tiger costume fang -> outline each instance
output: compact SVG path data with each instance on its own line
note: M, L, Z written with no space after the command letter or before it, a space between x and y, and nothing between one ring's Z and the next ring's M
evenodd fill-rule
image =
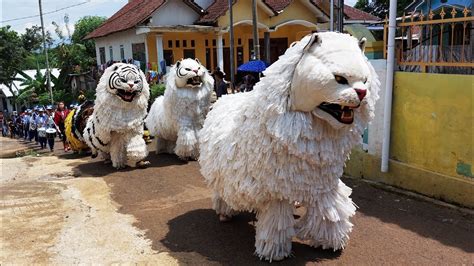
M96 89L96 99L93 113L89 118L83 133L84 140L91 149L93 158L100 153L106 160L110 159L114 167L118 169L122 168L128 165L133 167L138 166L146 166L150 162L143 161L148 154L146 144L142 137L143 133L143 121L147 114L147 110L149 95L149 86L143 73L135 65L120 63L116 63L106 69L103 74Z

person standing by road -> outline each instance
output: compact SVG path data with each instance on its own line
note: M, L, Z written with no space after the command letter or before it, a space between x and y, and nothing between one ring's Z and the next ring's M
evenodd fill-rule
M69 110L65 108L64 101L63 103L62 101L58 103L58 106L56 111L54 115L54 123L59 127L57 128L61 131L59 133L61 137L63 143L64 151L66 152L70 150L70 148L66 140L65 129L65 125L64 123L66 118L69 113Z

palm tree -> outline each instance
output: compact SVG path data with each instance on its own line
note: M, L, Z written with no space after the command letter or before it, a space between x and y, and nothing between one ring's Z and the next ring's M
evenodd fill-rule
M41 73L38 65L35 73L34 79L22 71L17 72L24 78L19 80L23 81L20 85L25 87L20 92L16 100L19 102L37 101L37 96L40 94L48 91L47 84L47 76ZM58 80L54 75L50 75L52 84L57 84Z

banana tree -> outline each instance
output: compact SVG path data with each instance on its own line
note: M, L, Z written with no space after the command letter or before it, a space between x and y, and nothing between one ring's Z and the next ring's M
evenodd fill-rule
M28 102L32 101L36 103L38 94L40 94L48 91L47 84L47 75L43 74L37 66L35 77L28 76L25 72L21 71L18 72L23 78L19 80L23 82L20 85L24 88L20 92L17 98L17 102ZM50 75L52 84L57 84L58 80L54 75Z

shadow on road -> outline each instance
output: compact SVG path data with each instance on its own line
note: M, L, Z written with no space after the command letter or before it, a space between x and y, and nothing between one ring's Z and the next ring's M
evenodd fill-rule
M352 199L359 207L358 211L365 215L375 217L386 223L395 224L404 229L414 232L420 236L436 240L446 245L456 247L470 253L474 252L474 243L473 239L474 231L474 217L449 208L438 206L430 202L426 202L416 199L412 199L406 196L386 191L352 179L344 179L344 182L353 189Z
M88 176L101 177L109 175L113 173L119 173L130 172L134 171L138 173L147 169L164 167L174 165L178 166L187 164L189 162L179 160L177 156L168 154L164 154L156 155L154 153L149 155L146 159L152 163L148 167L144 169L128 167L118 170L113 167L111 163L105 164L103 159L98 158L94 159L91 159L91 162L78 165L74 170L78 172L79 174ZM71 157L73 155L67 155Z
M234 217L231 222L223 223L219 222L214 210L208 209L197 209L176 217L168 222L169 232L161 242L166 248L173 252L196 252L211 261L214 261L224 265L268 265L268 262L260 261L257 256L252 256L254 249L255 232L253 224L255 220L255 215L248 213L242 213ZM338 258L342 253L313 248L303 243L293 242L293 253L295 256L286 259L280 262L273 262L277 265L303 265L309 262L319 262Z

